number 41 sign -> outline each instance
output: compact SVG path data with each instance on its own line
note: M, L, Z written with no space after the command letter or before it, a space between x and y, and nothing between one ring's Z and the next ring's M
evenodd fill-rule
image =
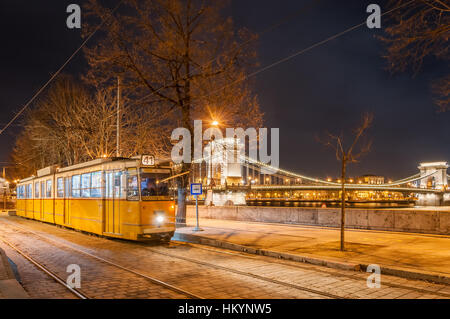
M141 159L141 164L144 166L154 166L155 164L155 160L154 156L150 155L143 155Z

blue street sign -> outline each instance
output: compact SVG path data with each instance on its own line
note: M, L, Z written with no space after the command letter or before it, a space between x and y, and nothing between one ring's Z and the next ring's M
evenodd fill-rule
M202 189L202 184L200 183L192 183L190 186L190 191L191 195L201 195L203 194Z

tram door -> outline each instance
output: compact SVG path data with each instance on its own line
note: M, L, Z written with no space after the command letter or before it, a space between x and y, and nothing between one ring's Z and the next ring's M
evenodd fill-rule
M104 214L104 233L119 234L120 232L120 209L121 187L121 173L118 171L110 171L106 173L106 181L105 186L106 190L105 203L103 206L105 211Z
M41 187L40 206L40 220L43 220L44 218L44 213L46 193L45 185L45 181L41 181L40 183Z
M64 180L64 224L69 225L71 224L70 215L70 210L71 206L70 204L70 200L71 188L70 190L71 182L71 178L69 177L65 177Z

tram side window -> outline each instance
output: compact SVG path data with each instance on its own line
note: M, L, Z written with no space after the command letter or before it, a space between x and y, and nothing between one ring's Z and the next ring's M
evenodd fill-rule
M84 198L88 198L90 197L91 175L90 173L86 174L81 175L81 197Z
M70 177L66 177L65 180L65 196L66 198L70 197Z
M28 199L32 199L33 198L32 189L32 184L27 184L26 189L26 195Z
M121 198L122 192L121 193L122 187L121 188L122 181L122 172L117 172L115 173L114 174L114 197L117 198Z
M46 197L48 198L52 198L52 182L51 180L47 180L46 183Z
M101 198L102 196L102 172L98 171L100 172L93 172L91 175L91 194L90 194L92 198Z
M24 199L24 186L22 185L18 187L18 192L17 192L19 200L20 199Z
M139 190L138 179L137 170L129 170L127 173L127 199L130 200L139 200Z
M45 188L45 182L43 181L39 184L41 184L41 197L44 198L45 198L45 193L46 195Z
M40 182L36 182L34 188L35 186L35 198L40 198Z
M59 198L63 198L64 196L64 181L62 177L57 179L57 197Z
M72 197L77 198L81 197L80 196L80 175L75 175L73 176L72 177Z

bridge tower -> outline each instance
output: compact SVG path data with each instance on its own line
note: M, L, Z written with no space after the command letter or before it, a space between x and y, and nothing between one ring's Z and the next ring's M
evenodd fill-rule
M421 163L418 167L420 171L420 176L423 177L420 181L419 187L424 188L440 190L443 192L448 188L448 177L447 172L448 166L447 162L431 162L427 163ZM435 194L423 194L419 195L419 200L417 204L421 206L441 206L447 204L450 199L447 194L441 193L437 193Z
M211 203L216 206L233 205L246 205L245 197L246 193L243 187L245 183L242 172L242 165L238 156L243 152L244 145L236 138L222 138L224 139L214 141L208 144L205 148L205 153L210 154L210 158L207 163L208 167L207 175L208 187L212 183L216 188L214 191L208 190L204 205L210 205Z

